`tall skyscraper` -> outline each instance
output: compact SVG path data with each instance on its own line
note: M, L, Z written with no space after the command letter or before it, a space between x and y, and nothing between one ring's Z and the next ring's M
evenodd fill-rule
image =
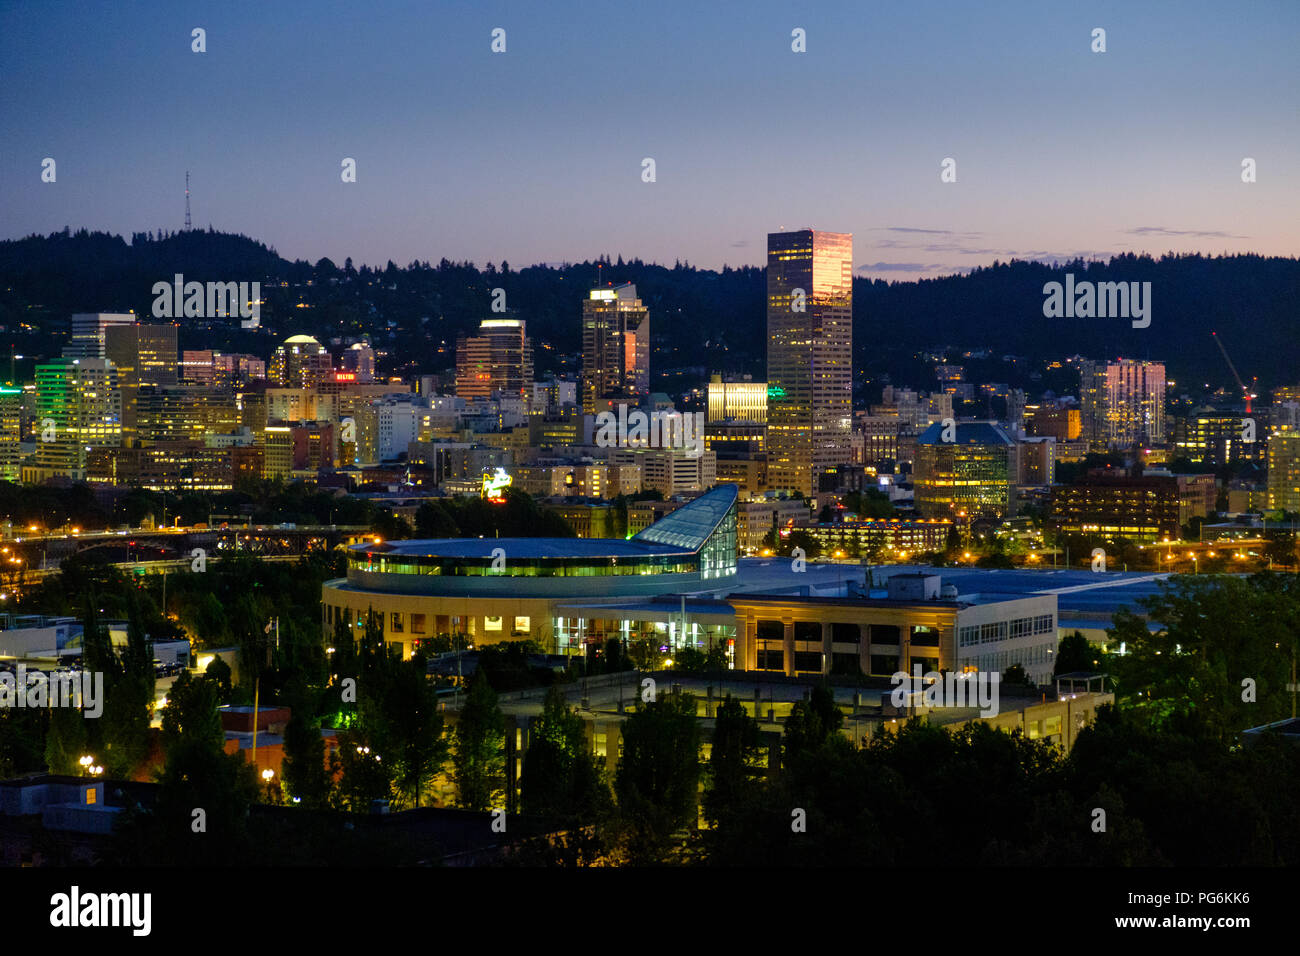
M533 353L531 341L527 336L525 321L520 319L486 319L481 321L477 335L458 337L457 344L456 396L464 398L489 398L496 391L530 400L533 386Z
M71 337L69 343L63 350L64 357L73 358L105 358L105 333L108 328L116 326L128 326L136 324L137 316L131 313L122 314L106 313L82 313L71 316Z
M1083 436L1094 449L1127 448L1135 444L1159 444L1165 441L1165 403L1166 379L1164 363L1124 359L1111 362L1082 361L1081 366L1081 402L1083 414Z
M36 412L35 429L38 436L35 464L44 477L60 475L76 478L84 477L88 454L92 449L118 447L121 442L121 399L115 366L108 360L101 358L78 359L62 358L36 366Z
M273 354L269 377L280 386L298 388L310 388L333 377L332 359L327 349L313 337L306 335L293 335L277 348Z
M581 377L582 408L585 414L596 414L614 401L636 406L649 397L650 322L648 312L638 297L634 283L625 283L615 287L592 290L583 304L583 359Z
M22 409L23 389L11 386L0 386L0 480L16 482L20 480L21 447L22 435Z
M348 347L342 355L342 365L345 370L355 375L355 382L368 383L374 381L375 363L375 352L368 342L357 342Z
M817 476L824 469L851 461L852 377L852 235L808 230L768 234L767 280L768 382L768 488L813 495Z
M110 325L104 331L104 355L116 367L118 384L121 394L123 444L130 447L135 445L139 388L143 386L165 387L177 384L179 371L177 329L174 323L161 324Z
M1300 433L1284 431L1272 434L1267 441L1267 491L1269 508L1292 512L1300 511Z

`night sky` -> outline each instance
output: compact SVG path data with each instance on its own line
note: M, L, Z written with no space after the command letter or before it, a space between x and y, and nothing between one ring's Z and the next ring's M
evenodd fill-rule
M0 3L0 239L81 227L122 233L183 227L185 170L192 171L194 225L249 234L289 257L384 264L446 258L522 265L617 255L711 267L763 263L766 232L807 226L854 233L858 273L895 279L957 272L998 259L1108 256L1122 251L1300 254L1300 71L1296 56L1300 3L1266 3L989 3L765 2L685 3L276 2ZM940 163L947 156L957 161L957 183L940 183ZM1242 158L1256 159L1258 182L1241 182ZM191 52L192 28L206 29L207 53ZM41 183L41 160L57 161L57 183ZM357 160L357 183L339 178L344 157ZM1091 52L1093 27L1105 28L1107 53ZM807 30L807 53L790 51L795 27ZM506 53L489 49L495 27L506 29ZM644 157L655 158L657 182L641 182Z

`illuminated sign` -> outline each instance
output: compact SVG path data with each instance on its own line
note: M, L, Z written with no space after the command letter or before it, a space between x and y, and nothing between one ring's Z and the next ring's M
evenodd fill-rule
M336 372L334 377L336 382L350 382L356 380L356 374L351 372Z
M769 386L767 392L769 399L780 399L786 397L786 392L784 388L777 385Z
M504 492L512 483L512 478L503 468L496 468L492 474L484 473L482 477L482 484L481 497L493 503L504 503Z

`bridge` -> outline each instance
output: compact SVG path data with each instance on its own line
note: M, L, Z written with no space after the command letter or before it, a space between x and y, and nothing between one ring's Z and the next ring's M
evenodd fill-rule
M376 538L367 526L313 525L251 525L238 527L137 529L106 532L43 534L23 534L0 543L0 571L56 571L63 560L76 554L94 554L104 562L133 567L142 563L187 561L195 548L202 548L210 558L247 554L262 558L293 559Z

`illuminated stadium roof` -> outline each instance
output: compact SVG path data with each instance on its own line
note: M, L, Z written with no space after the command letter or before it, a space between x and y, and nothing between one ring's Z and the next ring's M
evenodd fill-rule
M738 557L736 526L737 487L729 485L714 489L666 516L629 540L562 538L474 538L402 540L378 544L357 544L348 550L348 581L354 586L370 590L410 593L519 594L560 593L575 595L605 593L657 593L691 587L734 576Z
M724 485L714 489L644 529L632 538L632 542L640 542L669 545L692 551L699 550L724 520L729 510L734 507L738 496L738 487L734 485Z

